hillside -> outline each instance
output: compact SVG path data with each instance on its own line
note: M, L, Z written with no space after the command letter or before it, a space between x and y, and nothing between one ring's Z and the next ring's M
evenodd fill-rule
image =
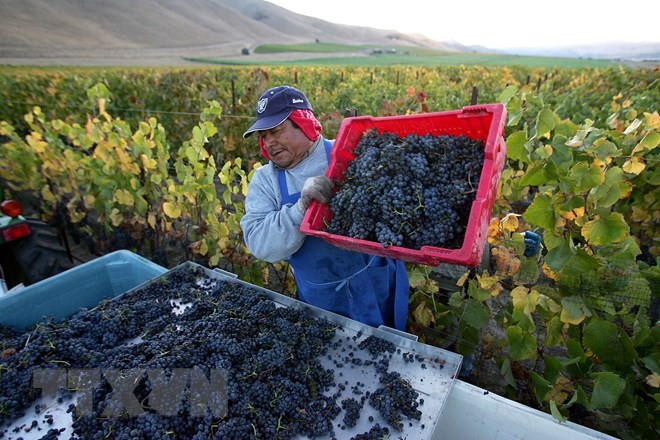
M456 44L437 42L420 36L402 34L396 31L341 25L298 14L262 0L0 0L0 64L125 64L159 65L166 64L185 64L183 57L207 57L237 56L244 47L250 50L263 43L301 43L317 41L358 44L365 43L389 46L409 45L456 51Z

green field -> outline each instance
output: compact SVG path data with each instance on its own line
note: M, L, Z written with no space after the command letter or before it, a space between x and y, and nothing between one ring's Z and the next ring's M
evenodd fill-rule
M227 65L294 65L317 66L342 65L353 66L437 65L465 65L510 66L517 65L533 67L568 67L572 68L591 67L608 67L617 64L607 60L512 55L508 54L462 53L441 51L427 48L393 47L384 48L367 45L348 45L325 43L309 43L293 45L275 44L260 45L254 51L255 55L291 53L291 60L267 61L250 59L249 55L232 59L200 58L186 58L191 61ZM319 53L319 58L296 58L298 53Z

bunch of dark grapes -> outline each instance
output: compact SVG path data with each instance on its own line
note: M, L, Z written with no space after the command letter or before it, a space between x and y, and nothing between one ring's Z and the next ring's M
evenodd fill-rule
M402 415L414 419L418 405L405 381L396 373L388 373L389 361L396 349L393 343L371 335L358 342L361 332L354 337L345 356L334 359L336 368L373 365L383 385L372 395L363 392L364 383L357 382L351 392L362 397L339 397L348 380L335 395L328 392L337 386L334 369L325 368L320 359L331 357L330 348L337 349L345 340L337 337L338 324L312 316L306 308L279 307L265 293L242 284L210 278L202 269L184 266L114 300L103 302L93 309L83 309L60 323L45 319L28 332L16 332L0 327L3 351L0 360L0 436L7 423L27 413L42 391L32 383L34 369L44 370L55 376L64 369L99 371L99 377L91 392L93 405L81 414L75 404L70 404L72 439L159 439L174 436L183 439L223 439L264 438L273 439L335 437L333 424L343 411L343 429L354 427L367 400L380 412L386 422L399 431ZM227 414L220 416L207 407L203 415L189 398L163 402L153 396L166 387L176 369L198 369L210 380L213 369L226 372L226 393L218 397ZM139 413L130 415L121 406L109 417L103 412L117 406L114 385L100 372L120 371L130 379ZM47 431L45 438L55 438L60 434L46 413L46 418L32 422L37 429ZM369 432L355 438L378 438L388 433L388 428L377 425ZM71 389L61 388L57 397L60 404L76 397ZM38 416L42 409L34 407Z
M316 437L330 434L333 428L332 422L342 410L335 399L324 395L334 384L333 372L323 367L320 360L327 351L338 327L334 323L311 316L306 309L279 307L264 293L246 286L226 281L211 282L202 271L185 267L171 272L166 277L112 301L106 301L91 310L82 310L63 322L44 321L31 331L20 333L2 329L4 351L0 363L0 426L25 414L41 391L32 384L32 369L97 369L101 371L165 371L198 368L210 379L210 369L226 371L226 416L219 417L207 408L205 417L194 414L189 400L184 399L165 413L162 407L155 409L148 399L152 390L163 386L166 376L138 375L133 393L144 411L137 416L122 413L107 418L102 412L113 400L113 389L103 375L93 391L94 407L84 415L71 408L73 438L160 439L174 434L181 439L234 438L273 438ZM185 304L180 309L172 305Z
M330 201L333 217L327 227L327 233L378 242L387 247L394 245L412 249L419 249L423 246L430 246L454 249L462 246L472 203L475 199L484 160L484 142L464 136L445 135L441 136L411 134L402 138L396 134L372 130L362 136L354 151L356 158L349 163L344 180L338 182L338 190Z
M413 388L409 382L403 378L398 372L393 371L381 375L380 380L381 386L369 396L369 401L370 405L377 409L383 418L393 427L398 431L403 430L403 425L402 421L404 416L409 419L420 420L422 412L418 409L419 403L417 399L419 395Z
M350 440L379 440L386 439L390 438L390 430L386 427L382 427L377 422L369 431L352 437Z

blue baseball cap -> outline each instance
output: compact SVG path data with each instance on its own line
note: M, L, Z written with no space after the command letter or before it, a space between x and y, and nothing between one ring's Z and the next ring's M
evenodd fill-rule
M256 131L272 129L286 120L294 110L299 109L313 111L313 108L304 93L294 87L286 85L282 85L270 89L263 93L257 103L256 110L257 120L242 136L246 138Z

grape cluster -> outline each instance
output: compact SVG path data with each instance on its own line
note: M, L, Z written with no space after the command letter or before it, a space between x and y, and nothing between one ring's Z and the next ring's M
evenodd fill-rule
M393 371L381 375L379 380L382 385L370 395L369 402L373 407L377 409L383 418L393 427L398 431L403 430L403 425L402 420L404 416L409 419L421 420L421 411L418 409L419 403L417 399L419 395L412 387L408 381L402 378L398 372Z
M338 190L330 201L330 206L333 216L325 230L332 234L378 242L387 247L394 245L414 249L429 246L448 248L461 248L472 203L475 199L484 160L484 142L464 136L445 135L441 136L412 134L402 137L394 133L371 131L363 134L354 151L355 157L349 164L343 179L337 183Z
M390 432L387 427L381 427L377 422L368 432L364 433L351 437L351 440L379 440L391 438L389 437Z
M401 414L414 419L418 408L408 383L396 373L388 373L389 361L396 349L394 343L372 336L360 339L361 332L351 338L337 337L341 327L329 321L311 316L307 308L279 307L263 292L238 283L210 278L199 268L185 266L120 297L103 302L93 309L83 309L61 323L45 319L28 332L14 332L0 326L3 350L0 365L0 427L26 413L42 391L32 385L32 370L93 369L131 373L132 392L142 412L136 417L125 410L109 418L103 412L113 407L114 385L103 375L93 390L91 413L80 414L74 404L70 404L73 438L88 439L107 438L132 440L137 438L158 439L173 436L184 439L223 439L264 438L273 439L335 437L334 428L354 428L367 401L383 415L384 420L399 431ZM154 390L163 389L175 369L198 368L209 378L213 368L226 372L226 393L219 403L225 405L226 415L220 417L208 408L200 415L188 397L165 407L152 400ZM378 390L372 394L361 381L350 387L349 381L341 381L341 368L364 368L373 367L392 390ZM35 413L43 416L45 438L56 438L61 431L52 426L52 416L41 413L43 407L35 406ZM377 438L389 432L376 423L373 429L362 438ZM62 387L59 391L58 403L73 398L73 391ZM331 359L339 371L325 367L320 360ZM328 349L341 350L342 356L330 356ZM341 396L349 387L355 397ZM162 375L146 374L145 371L164 371ZM343 425L335 420L344 411Z

